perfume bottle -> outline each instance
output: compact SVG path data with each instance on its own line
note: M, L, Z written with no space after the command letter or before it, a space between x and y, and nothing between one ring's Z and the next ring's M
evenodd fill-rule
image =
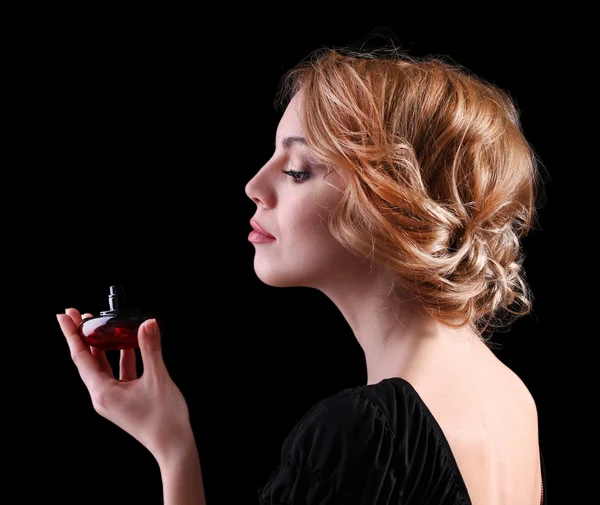
M78 327L78 333L88 345L105 350L115 350L139 348L137 335L139 326L147 319L155 318L154 314L142 312L129 306L124 288L118 284L109 288L109 310L100 312L100 316L84 318Z

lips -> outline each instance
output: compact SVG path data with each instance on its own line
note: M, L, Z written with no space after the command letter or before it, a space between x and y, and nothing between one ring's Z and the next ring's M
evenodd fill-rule
M256 220L252 219L251 221L250 219L250 224L255 231L270 238L276 239L275 238L275 237L264 229Z

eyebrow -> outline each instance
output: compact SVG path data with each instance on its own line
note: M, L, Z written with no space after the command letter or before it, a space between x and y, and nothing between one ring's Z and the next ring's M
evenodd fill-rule
M283 147L287 149L291 147L292 145L296 144L300 144L306 146L307 144L306 138L305 138L301 136L291 136L283 139L282 143Z

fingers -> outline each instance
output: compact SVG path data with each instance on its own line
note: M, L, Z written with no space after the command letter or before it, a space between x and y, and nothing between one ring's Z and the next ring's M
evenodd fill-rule
M71 317L75 325L77 326L81 323L82 319L88 316L91 316L91 314L85 314L83 317L78 310L74 308L67 308L66 310L65 308L65 313Z
M158 324L155 319L148 319L138 328L138 341L144 369L144 372L148 371L153 374L161 374L166 373L166 368L163 360L162 351L160 331Z
M101 381L106 379L106 371L100 361L95 358L90 348L81 338L77 332L77 325L74 323L78 316L80 317L79 312L74 309L69 309L69 313L55 315L68 344L71 356L84 383L89 390L95 388Z
M135 349L122 349L120 356L120 381L131 381L137 378L136 359Z
M104 350L95 347L89 346L91 353L99 363L103 371L109 375L109 376L114 377L113 371L109 361ZM75 309L67 309L67 313L70 314L75 323L78 319L79 321L78 326L82 320L93 317L92 313L86 313L79 316L79 312Z
M90 352L98 362L103 372L109 376L114 378L112 367L106 355L105 351L101 349L96 347L90 346Z

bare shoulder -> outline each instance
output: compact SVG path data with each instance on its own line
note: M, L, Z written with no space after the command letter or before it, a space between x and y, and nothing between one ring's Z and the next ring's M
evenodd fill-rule
M498 396L500 400L504 399L506 407L514 409L516 414L521 414L517 417L530 420L537 428L538 416L537 407L535 399L527 386L524 382L516 373L497 358L493 358L497 360L497 366L490 370L489 383L490 389Z
M461 361L459 357L454 360L439 361L428 370L435 369L435 373L418 374L413 380L421 389L425 402L449 423L452 419L462 424L471 418L492 428L496 420L510 417L522 426L524 422L532 422L537 428L537 406L534 398L529 389L521 378L489 349L480 347Z
M539 504L540 480L540 468L538 434L538 414L535 400L529 389L519 376L488 350L472 356L460 366L449 365L445 368L440 366L435 374L414 377L418 390L445 434L474 504L516 503ZM499 488L505 490L504 501L496 501Z
M507 503L538 503L541 484L538 432L538 414L535 399L522 379L510 368L493 355L481 368L476 366L471 375L468 371L457 389L457 400L467 408L463 416L441 407L440 415L447 428L447 436L474 503L494 504L494 490L503 489Z
M495 441L500 445L512 442L531 448L537 447L538 425L538 415L536 402L531 392L520 376L490 351L482 356L476 365L457 377L456 400L466 408L467 417L458 416L455 420L460 423L465 423L469 416L486 432L487 443ZM444 416L443 410L440 414Z

